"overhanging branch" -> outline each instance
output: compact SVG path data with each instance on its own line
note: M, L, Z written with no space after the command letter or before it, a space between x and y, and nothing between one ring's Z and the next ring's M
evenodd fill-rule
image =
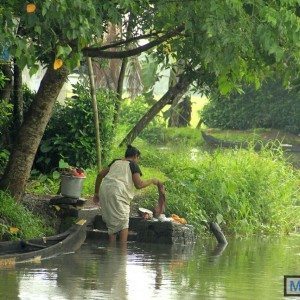
M134 37L124 40L113 43L96 48L99 50L105 50L111 48L115 48L121 46L126 45L132 42L137 41L141 39L144 39L152 37L157 36L163 32L154 32L156 33L151 33L135 37ZM95 48L90 48L89 46L89 49L97 49ZM87 49L86 47L85 49Z
M179 26L174 30L170 31L164 35L161 36L157 38L157 39L146 44L132 49L121 51L107 51L101 50L101 46L100 48L84 48L82 51L84 55L84 56L93 57L104 58L113 59L124 58L137 55L150 49L156 46L177 35L183 31L184 30L184 26Z

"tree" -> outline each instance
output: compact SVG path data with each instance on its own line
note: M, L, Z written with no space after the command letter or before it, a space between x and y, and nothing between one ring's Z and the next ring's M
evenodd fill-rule
M170 87L166 93L162 96L160 100L155 103L149 110L138 122L130 131L120 144L120 146L127 144L131 144L138 135L151 121L166 105L171 104L179 99L187 92L190 85L192 81L192 77L187 75L186 73L182 73L179 77L178 82L174 85Z
M76 68L84 56L97 57L104 59L124 58L136 55L157 47L157 56L163 61L166 57L163 48L163 44L168 44L176 60L184 60L190 83L195 79L193 71L200 67L210 74L215 74L221 92L225 93L238 86L240 80L258 83L271 68L285 72L287 82L292 73L298 72L300 56L299 45L300 26L299 21L299 5L297 0L275 1L210 1L202 0L189 2L172 0L62 0L58 1L40 0L25 5L19 0L3 0L0 5L0 45L9 49L11 55L21 69L25 66L29 67L32 75L41 64L47 69L35 98L17 134L7 167L0 183L1 188L7 188L18 200L22 197L35 154L52 111L53 105L60 90L69 73ZM109 45L102 46L103 35L107 30L108 24L120 24L127 17L130 12L136 16L132 29L131 37L125 38L125 33L121 35L120 40ZM127 48L131 43L136 43L143 39L148 41L133 48Z

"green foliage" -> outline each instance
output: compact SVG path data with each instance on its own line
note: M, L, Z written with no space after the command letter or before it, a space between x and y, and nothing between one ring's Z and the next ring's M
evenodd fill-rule
M294 133L300 132L300 94L294 91L290 91L283 88L279 82L269 82L263 85L261 89L256 91L253 87L245 87L245 94L235 94L228 98L223 97L216 94L212 95L209 103L205 105L201 114L203 121L207 126L212 127L226 129L237 129L266 128L273 128L282 129Z
M25 84L23 84L22 87L23 97L24 113L26 114L32 102L33 101L36 94L34 91L30 90L28 86Z
M0 99L0 134L1 136L4 127L6 127L12 115L13 109L13 105L7 101L2 99ZM1 89L5 86L5 82L7 79L4 75L2 71L0 69L0 89Z
M294 171L290 165L285 162L280 151L275 151L264 150L259 153L249 150L235 150L217 151L213 154L197 152L193 152L183 145L178 149L156 148L146 143L142 142L137 144L142 153L142 165L157 168L168 178L165 182L167 191L167 214L175 213L184 217L200 231L203 222L207 220L219 222L226 232L240 235L257 234L284 234L292 230L298 220L294 205L299 195L299 189L298 184L300 176L299 171ZM140 206L153 207L157 197L157 193L146 190ZM144 172L145 179L149 175Z
M226 233L245 236L255 234L285 234L293 230L299 220L296 210L297 201L300 192L299 187L300 173L284 160L282 151L274 145L273 150L264 149L258 153L253 150L238 149L220 150L210 153L201 151L201 149L189 146L188 142L164 146L146 142L145 140L137 139L133 145L141 150L141 159L140 164L144 179L155 177L163 181L166 186L167 207L166 211L167 217L174 213L187 219L188 223L194 225L198 233L204 229L204 222L209 221L218 222ZM152 209L155 205L158 198L157 188L153 186L139 190L134 201L134 205ZM82 197L88 197L93 195L97 170L93 168L86 171L87 177L84 183ZM122 157L125 149L113 148L112 157ZM44 181L46 186L50 181ZM55 184L56 180L50 178Z
M128 99L122 103L119 122L120 126L124 126L129 130L136 125L141 118L146 114L153 104L148 102L147 98L144 95L136 97L133 101ZM142 137L153 141L154 142L158 142L159 138L156 137L161 134L160 133L165 125L165 122L162 117L159 115L154 117L152 121L148 124L147 128L144 129L140 135Z
M27 193L35 195L55 195L59 191L60 179L60 175L58 171L55 171L47 175L43 174L36 170L33 170L31 173L30 181L27 183L26 190Z
M9 158L9 151L5 149L1 149L0 152L0 174L2 174L3 173Z
M1 114L0 123L0 136L3 132L3 129L8 125L10 120L12 116L13 109L13 105L7 101L5 100L1 100L0 98L0 116Z
M271 66L276 66L278 71L285 72L287 81L292 73L297 74L299 62L299 17L296 13L299 5L297 1L288 1L258 2L251 1L245 4L241 1L208 1L204 0L190 1L187 6L185 1L171 1L159 0L155 1L141 0L101 0L64 0L60 1L44 0L35 0L36 9L33 13L26 12L26 4L18 0L3 0L0 5L0 23L6 25L0 27L0 50L7 49L21 67L28 66L32 74L38 69L38 63L45 65L52 65L55 58L61 58L65 65L71 70L77 67L83 57L83 49L89 45L100 47L104 32L108 32L108 24L120 24L125 19L129 12L135 16L132 33L134 37L152 32L157 33L164 32L184 25L184 34L171 38L163 44L158 46L154 53L159 62L169 63L170 58L177 61L183 60L187 62L190 70L198 69L199 65L209 73L216 74L219 87L222 93L226 93L232 89L239 89L239 82L243 80L259 85L260 80L265 76L265 71L269 71Z
M185 145L187 148L200 146L203 144L203 140L201 139L199 131L189 127L182 128L166 127L156 127L158 126L147 129L141 136L150 143L160 145L171 147L175 147L179 144Z
M120 118L119 122L121 125L124 124L129 125L127 126L133 127L143 116L151 107L154 104L148 102L145 96L141 95L132 100L128 99L127 100L122 102L122 104L120 112ZM161 117L157 116L150 122L149 126L153 126L151 127L157 126L162 124Z
M2 70L0 70L0 89L1 89L5 86L5 82L7 79L8 78L4 76L6 75L4 75Z
M18 1L2 1L1 6L3 13L0 19L2 24L6 22L5 31L1 31L2 37L0 41L9 46L10 54L14 56L22 69L26 65L34 71L36 71L37 61L47 64L52 64L55 57L63 59L66 65L72 69L77 66L80 56L79 50L93 41L93 36L102 34L105 10L102 2L89 0L87 1L76 1L66 0L55 2L48 0L38 0L34 2L36 9L33 13L27 13L25 4ZM26 33L24 36L24 33L16 35L15 32L20 25ZM116 16L117 10L110 6L111 16ZM28 40L32 41L29 44Z
M46 227L46 222L39 217L34 215L30 212L23 206L15 201L10 195L3 191L0 191L0 239L19 239L17 238L26 239L41 236L52 233L51 229ZM19 229L18 231L14 233L9 229L12 227Z
M74 86L74 92L76 95L69 99L63 104L57 104L52 117L49 123L42 141L36 162L36 168L42 169L38 166L47 166L43 171L48 172L58 167L58 161L62 158L71 165L86 168L96 164L96 152L95 139L94 120L90 96L90 92L88 88L82 84L78 84ZM114 134L113 118L114 110L114 103L116 100L116 95L111 91L102 89L97 91L97 97L99 118L100 134L102 157L104 164L109 158L109 154Z

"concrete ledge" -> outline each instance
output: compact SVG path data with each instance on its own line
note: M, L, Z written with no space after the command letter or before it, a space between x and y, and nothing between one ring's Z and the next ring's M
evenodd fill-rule
M195 238L194 227L191 225L184 225L169 221L159 222L161 221L144 220L139 217L131 217L129 221L129 236L127 240L147 243L162 244L169 244L190 245L195 242ZM98 239L108 239L107 228L105 223L102 219L101 210L97 208L78 209L70 206L66 207L62 207L65 223L68 219L68 217L75 217L89 220L89 228L87 234L87 238Z

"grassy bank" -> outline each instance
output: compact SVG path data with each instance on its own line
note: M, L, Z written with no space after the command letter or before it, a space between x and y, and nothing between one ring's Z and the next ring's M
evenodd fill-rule
M54 233L53 229L48 225L46 220L41 217L36 215L31 212L21 204L17 202L4 191L0 191L0 240L4 240L25 239L52 234Z
M174 213L184 217L199 230L201 230L201 220L218 221L226 232L242 235L261 233L266 234L282 234L292 231L298 219L294 209L294 205L299 197L299 173L286 163L280 152L276 153L266 150L257 153L251 150L229 150L217 151L211 154L207 152L196 152L186 148L158 149L143 143L138 143L143 153L143 164L159 170L166 178L167 195L168 203L167 214ZM152 206L157 196L153 191L146 190L141 205Z
M167 215L174 213L187 219L189 223L194 225L199 233L203 228L203 221L217 221L228 234L242 235L261 234L284 234L293 230L299 220L294 206L299 198L299 191L300 173L288 163L279 149L274 151L264 149L258 153L252 150L235 149L217 150L213 152L206 152L198 130L188 128L183 129L163 129L159 135L152 129L143 134L143 139L137 139L133 144L142 151L141 167L145 178L156 177L165 182L167 191ZM147 208L151 208L155 205L158 195L155 187L149 187L138 192L135 203L138 199L138 205ZM58 179L49 177L35 183L31 185L31 192L45 193L56 192L58 187ZM87 178L84 183L83 196L88 197L93 196L96 170L86 170ZM112 157L122 157L124 150L116 148L112 153Z

